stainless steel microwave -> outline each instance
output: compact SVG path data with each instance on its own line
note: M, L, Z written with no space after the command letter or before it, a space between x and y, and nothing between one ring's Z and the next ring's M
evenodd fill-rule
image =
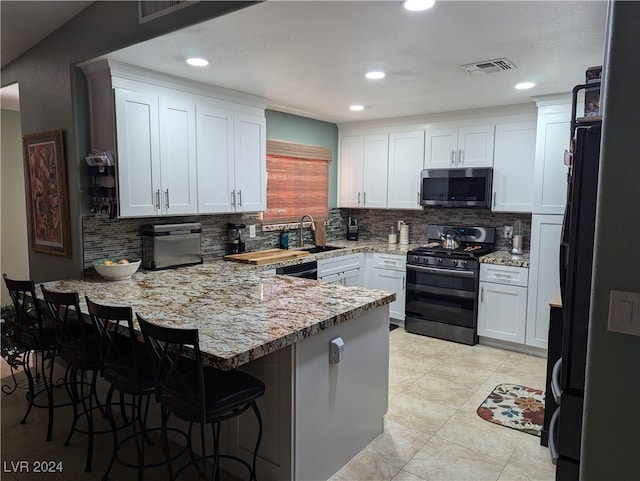
M471 207L490 208L492 192L492 168L467 168L465 169L425 169L421 173L420 204L424 207L440 206L447 207Z

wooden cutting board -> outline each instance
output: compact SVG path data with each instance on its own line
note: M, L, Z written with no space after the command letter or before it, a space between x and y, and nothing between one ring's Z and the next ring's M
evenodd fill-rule
M267 263L281 261L301 257L305 257L309 255L308 252L282 249L269 249L260 251L238 254L224 255L223 260L232 261L255 265L259 265Z

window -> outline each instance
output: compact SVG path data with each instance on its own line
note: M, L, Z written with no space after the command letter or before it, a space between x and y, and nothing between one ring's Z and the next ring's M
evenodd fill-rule
M332 154L330 149L278 141L268 140L267 145L267 208L262 215L262 223L271 224L294 222L298 222L304 214L310 214L316 220L323 220L328 218L328 190L329 164Z

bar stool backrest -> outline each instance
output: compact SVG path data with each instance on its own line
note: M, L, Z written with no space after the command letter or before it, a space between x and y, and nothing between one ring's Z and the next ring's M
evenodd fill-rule
M199 337L197 329L180 329L161 326L146 321L141 315L137 313L137 319L144 337L146 346L153 363L157 395L162 405L171 410L177 417L190 422L206 423L206 405L204 383L204 374L201 355L199 347Z
M89 324L84 323L79 305L79 300L77 292L57 292L46 289L44 285L40 286L50 313L54 321L57 344L61 356L77 368L91 367L97 357L95 351L95 335L90 338L92 331Z
M102 374L106 380L114 384L119 388L129 392L135 391L136 385L143 389L141 381L144 373L143 367L151 366L143 344L137 341L133 321L133 312L130 306L112 306L98 304L85 297L89 313L99 337L99 352Z
M33 344L38 342L43 339L43 319L42 312L36 298L34 281L28 280L15 280L8 278L6 274L2 274L16 312L17 330L18 339L28 347L35 348Z

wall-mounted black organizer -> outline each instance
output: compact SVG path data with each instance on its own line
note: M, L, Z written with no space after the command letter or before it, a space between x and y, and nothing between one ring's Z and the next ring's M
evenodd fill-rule
M91 212L97 217L113 219L117 216L117 196L115 184L115 166L88 166L88 173L91 180L89 188L89 193L91 201Z

